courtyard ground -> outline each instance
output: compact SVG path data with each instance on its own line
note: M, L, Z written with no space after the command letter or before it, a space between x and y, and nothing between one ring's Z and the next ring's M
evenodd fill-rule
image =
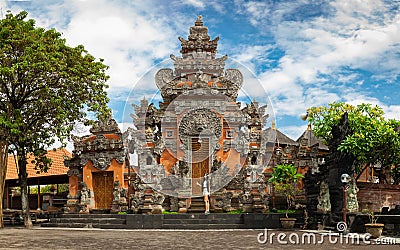
M312 240L310 245L307 241L309 237L313 232L296 231L262 230L130 230L96 229L91 228L79 229L45 228L41 228L36 225L33 230L27 230L22 227L6 227L0 231L0 249L107 249L111 250L118 249L229 249L339 249L399 249L400 238L392 238L389 243L393 243L393 239L398 243L395 245L376 245L377 241L371 241L369 245L361 240L359 243L351 244L351 242L346 243L346 238L342 238L342 244L339 236L327 237L321 238L322 234L316 234L316 240L323 242L314 244ZM281 233L286 237L281 236L281 242L287 242L287 244L278 243L277 235ZM296 242L297 236L299 240L297 245L289 242L291 241ZM303 245L302 238L304 234L308 234L304 241Z

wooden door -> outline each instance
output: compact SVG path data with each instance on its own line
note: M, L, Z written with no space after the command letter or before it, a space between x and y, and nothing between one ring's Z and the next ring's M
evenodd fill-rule
M98 209L110 209L113 199L113 184L114 180L112 171L105 171L101 172L97 172L93 173L93 188L95 203L95 208Z
M200 142L199 142L198 138L192 138L191 143L191 150L192 158L191 162L192 178L192 195L197 196L202 196L202 179L206 173L209 173L209 164L210 166L209 159L209 138L202 138Z

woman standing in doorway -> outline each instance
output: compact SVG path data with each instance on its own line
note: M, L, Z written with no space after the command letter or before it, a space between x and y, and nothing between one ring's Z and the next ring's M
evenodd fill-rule
M205 213L206 215L210 214L209 208L210 208L209 198L210 192L210 181L208 173L206 173L203 179L202 186L202 190L204 198L205 206Z

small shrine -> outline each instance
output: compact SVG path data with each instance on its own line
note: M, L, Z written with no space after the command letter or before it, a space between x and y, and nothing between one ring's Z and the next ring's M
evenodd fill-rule
M66 160L65 165L70 168L68 172L69 180L69 191L67 205L67 211L72 212L89 212L90 209L105 210L110 209L113 204L118 203L120 206L121 198L121 192L124 195L127 186L124 181L124 166L125 158L122 134L115 120L107 117L102 120L97 121L90 130L91 135L80 137L73 137L74 143L74 150L71 159ZM122 205L127 206L126 198Z

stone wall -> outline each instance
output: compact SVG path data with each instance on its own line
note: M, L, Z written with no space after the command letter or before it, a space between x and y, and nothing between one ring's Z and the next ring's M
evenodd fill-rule
M390 207L390 209L394 209L396 205L400 205L400 185L381 184L371 183L356 183L359 189L358 196L359 208L361 212L364 209L368 209L376 212L381 211L381 207Z

